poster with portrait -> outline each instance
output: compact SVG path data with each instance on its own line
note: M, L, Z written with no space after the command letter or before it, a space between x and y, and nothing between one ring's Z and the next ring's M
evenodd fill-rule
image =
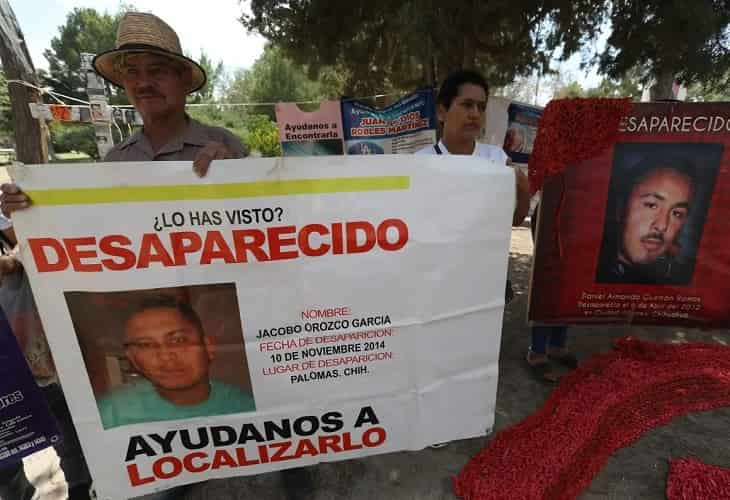
M342 120L339 101L323 101L316 110L305 112L295 103L278 103L275 108L280 142L282 150L282 156L307 156L330 155L342 155L344 151Z
M510 169L484 169L483 159L380 155L368 158L339 156L214 161L206 178L196 178L189 162L109 163L12 167L12 176L33 200L33 207L13 215L22 255L74 421L101 499L124 499L208 479L251 474L403 450L417 450L434 443L483 435L493 427L506 270L514 195L514 175Z
M507 112L508 117L506 135L505 133L503 148L513 162L520 164L527 164L537 133L539 123L543 109L539 107L516 102L510 102Z
M424 89L413 93L382 109L375 108L361 101L344 98L341 103L346 155L398 154L410 154L436 142L436 131L437 125L433 89Z
M662 325L682 325L700 327L728 327L730 323L730 248L724 241L730 210L730 105L725 103L648 103L634 105L631 113L622 121L617 142L598 156L566 170L563 184L559 178L547 179L543 193L531 288L529 317L532 322L560 324L626 322Z

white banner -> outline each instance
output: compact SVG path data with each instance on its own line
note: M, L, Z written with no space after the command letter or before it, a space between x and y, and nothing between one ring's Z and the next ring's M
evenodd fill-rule
M195 177L188 162L172 162L12 167L12 175L35 204L14 216L23 257L58 370L101 499L126 498L206 479L249 474L401 450L417 450L433 443L484 435L493 427L505 281L515 185L512 170L470 156L376 156L230 160L215 162L205 179Z

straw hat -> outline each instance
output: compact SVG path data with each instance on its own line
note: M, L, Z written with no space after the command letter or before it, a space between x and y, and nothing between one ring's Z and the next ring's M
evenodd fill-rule
M189 67L192 73L192 81L187 93L192 93L203 87L206 81L206 74L202 67L194 61L183 55L178 37L174 30L165 22L152 14L136 12L127 12L121 20L117 31L116 48L102 53L95 57L92 64L98 73L116 86L122 87L122 80L121 69L118 63L120 55L136 53L150 53L159 54L178 61Z

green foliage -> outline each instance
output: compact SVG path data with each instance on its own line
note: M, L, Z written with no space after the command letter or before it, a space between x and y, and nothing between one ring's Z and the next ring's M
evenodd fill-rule
M93 158L99 158L93 126L90 124L79 124L56 122L50 122L49 126L51 134L51 141L54 153L66 153L75 152L84 153Z
M58 92L78 98L85 98L85 77L80 70L81 59L80 54L85 52L97 54L114 48L117 29L123 10L113 16L105 13L101 14L93 8L76 8L67 15L65 23L59 27L59 34L51 40L51 48L44 51L44 55L49 62L49 73L40 73L45 85L49 85Z
M241 108L235 108L223 106L206 106L202 107L188 107L188 114L193 118L205 124L224 127L236 135L254 152L266 157L281 156L277 124L265 114L252 114Z
M200 57L197 61L206 73L207 79L205 86L201 89L193 94L188 98L188 102L193 103L204 103L213 102L216 95L221 89L225 74L223 62L221 60L216 64L210 59L205 51L201 51Z
M693 84L688 87L687 92L687 100L695 102L730 102L730 88L726 87L722 88L717 88L711 85Z
M557 98L567 98L586 97L586 92L579 83L574 81L558 90L555 96Z
M299 63L308 65L314 75L323 67L345 68L346 94L365 95L382 91L405 90L438 82L455 69L473 66L484 71L494 86L510 83L516 75L529 73L534 69L547 70L554 49L561 47L565 59L597 32L604 18L606 2L601 0L561 0L549 2L537 2L530 0L466 0L455 4L430 0L408 0L393 2L309 0L251 0L251 15L244 15L241 20L245 27L262 35Z
M265 157L270 157L281 156L281 149L279 141L279 136L277 124L263 115L251 115L246 124L246 132L244 138L244 142L248 145L252 152L257 152Z
M341 94L343 79L333 68L323 68L320 78L314 80L310 78L307 67L295 63L284 55L282 50L272 45L267 45L263 53L249 70L242 70L236 73L232 82L225 92L225 101L234 103L255 102L274 103L278 102L317 101L328 98L338 98ZM275 119L274 108L273 104L254 109L249 111L268 115L271 119Z
M605 50L599 57L601 71L612 78L617 78L636 67L643 68L642 79L645 84L653 78L660 82L665 94L674 79L687 84L698 82L717 88L727 88L730 82L730 0L613 0L610 17L613 28ZM655 97L670 97L666 95L659 95Z

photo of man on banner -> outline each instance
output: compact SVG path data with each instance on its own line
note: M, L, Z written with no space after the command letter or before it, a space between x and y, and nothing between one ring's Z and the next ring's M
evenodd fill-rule
M596 283L652 284L657 285L688 285L692 279L697 250L718 166L709 164L702 155L690 155L684 145L634 144L634 149L643 147L643 158L631 166L626 167L626 161L636 155L625 154L622 145L617 146L606 214L603 239L596 276ZM699 145L709 149L715 145Z

